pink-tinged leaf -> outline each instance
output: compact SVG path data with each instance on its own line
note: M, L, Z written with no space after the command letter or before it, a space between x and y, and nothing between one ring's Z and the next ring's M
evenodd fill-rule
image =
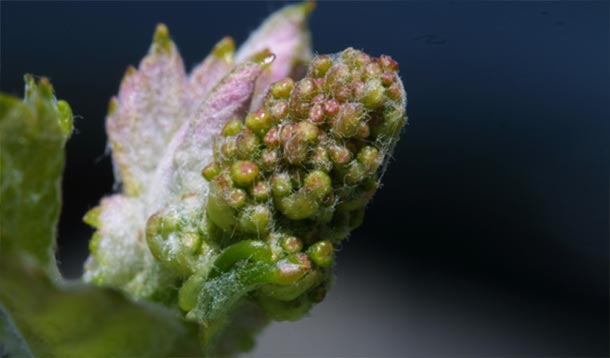
M299 4L287 6L272 14L257 30L253 32L245 43L239 49L236 55L237 64L266 49L277 56L268 73L261 76L258 82L252 103L251 110L259 107L263 96L271 83L292 75L298 68L311 59L312 55L310 36L307 26L307 19L309 14L315 6L312 1Z
M131 67L127 72L121 86L118 97L112 100L107 120L107 130L118 181L123 181L126 194L133 196L141 194L147 181L155 170L167 144L184 119L184 111L187 109L185 91L186 76L182 60L164 25L159 25L154 36L154 41L147 56L143 59L137 71Z
M224 77L230 72L234 65L235 46L232 37L225 37L215 45L211 52L201 64L194 68L189 77L188 84L187 95L189 98L189 105L191 108L189 112L194 113L204 102L210 92L220 81Z
M196 192L204 193L207 188L207 182L201 178L201 170L205 164L213 160L213 141L227 121L236 118L243 118L250 102L256 81L262 71L272 63L274 56L269 56L259 61L249 61L238 66L231 72L214 88L197 114L190 122L184 124L176 134L169 146L152 184L156 191L150 193L148 205L151 209L155 210L180 194Z
M140 272L145 263L146 256L150 256L146 243L142 224L145 220L143 209L138 199L121 195L113 195L102 199L100 205L85 215L85 221L94 226L97 230L92 239L90 245L91 254L85 265L86 271L84 277L85 281L92 282L101 285L119 287L126 285Z

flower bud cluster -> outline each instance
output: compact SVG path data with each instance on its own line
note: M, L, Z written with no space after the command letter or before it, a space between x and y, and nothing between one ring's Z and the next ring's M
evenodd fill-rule
M375 58L355 49L349 48L337 55L319 55L311 61L306 76L298 82L288 78L273 83L262 102L262 107L247 114L244 120L234 119L226 124L215 146L215 161L202 168L202 176L211 183L206 212L210 221L226 232L265 241L270 245L274 260L304 252L314 266L322 268L332 265L334 248L361 222L364 208L376 190L381 167L396 141L405 122L405 93L399 78L397 63L388 56Z

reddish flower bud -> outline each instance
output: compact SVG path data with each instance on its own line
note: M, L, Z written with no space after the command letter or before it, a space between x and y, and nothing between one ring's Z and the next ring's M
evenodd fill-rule
M320 104L314 104L316 105L312 106L309 112L309 117L308 117L310 121L316 124L320 124L324 122L324 118L325 119L323 106Z
M314 58L310 65L310 71L311 75L315 78L321 78L325 76L327 72L331 67L333 63L331 57L326 55L322 55Z
M340 103L335 99L328 99L324 104L324 113L328 116L334 116L339 112L340 108Z
M385 55L381 55L379 59L379 61L384 70L389 70L394 72L398 71L399 66L397 62L393 60L390 56Z
M278 127L273 127L268 130L263 139L263 142L267 148L275 148L280 145L279 144L279 132Z

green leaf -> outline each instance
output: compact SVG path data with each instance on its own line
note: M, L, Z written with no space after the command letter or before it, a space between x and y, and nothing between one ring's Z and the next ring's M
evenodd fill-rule
M48 80L43 77L37 85L31 76L26 76L26 93L23 101L11 96L0 94L0 177L1 181L0 194L0 255L4 257L8 255L22 256L24 260L30 260L45 268L46 272L54 277L59 277L54 255L54 241L56 226L59 214L61 197L61 176L64 166L64 145L72 130L72 114L69 105L63 101L57 101L53 96L53 89Z
M0 338L3 352L11 356L82 357L194 355L200 351L196 343L197 327L182 320L177 312L156 306L132 302L116 291L85 285L79 282L65 282L59 274L54 255L56 228L61 202L61 176L64 165L64 145L72 130L72 113L68 103L54 99L52 85L44 77L37 82L30 76L26 76L26 94L24 100L0 93L0 176L1 180L0 203Z
M25 271L19 263L7 261L0 263L0 302L4 308L12 317L14 327L9 324L2 324L7 327L0 331L0 341L6 342L9 355L23 356L29 350L34 356L55 357L93 357L195 355L199 352L196 335L196 326L185 323L173 312L151 305L137 304L127 299L118 292L83 284L79 282L57 285L48 278L44 272L32 267ZM19 333L13 332L11 328L17 328ZM28 346L24 348L23 341L26 341Z

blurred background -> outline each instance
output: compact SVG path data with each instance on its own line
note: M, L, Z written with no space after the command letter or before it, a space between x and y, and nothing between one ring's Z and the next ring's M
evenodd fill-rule
M313 310L310 317L296 323L276 323L264 332L252 357L323 356L601 356L609 356L609 192L610 140L609 5L605 2L320 2L310 21L315 51L331 54L352 45L373 55L388 54L398 61L408 94L408 124L384 179L384 185L370 205L364 225L355 232L339 254L336 285L325 301ZM59 259L65 276L79 277L92 230L81 221L82 215L102 197L113 192L111 161L106 149L104 119L109 98L116 93L126 66L138 63L148 49L156 22L166 22L189 70L203 58L218 39L229 34L239 43L271 12L284 4L279 2L218 3L210 2L5 2L1 3L1 90L21 96L23 73L50 76L59 97L68 100L76 115L76 132L68 143L63 210L59 230Z

